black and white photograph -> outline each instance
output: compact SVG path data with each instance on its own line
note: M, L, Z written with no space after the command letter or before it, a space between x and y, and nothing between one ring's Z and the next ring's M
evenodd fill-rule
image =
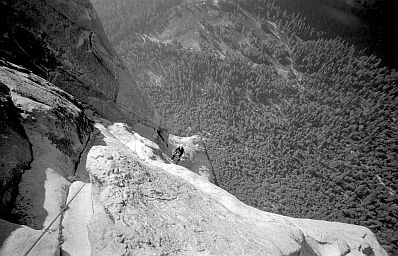
M0 0L0 256L398 256L398 0Z

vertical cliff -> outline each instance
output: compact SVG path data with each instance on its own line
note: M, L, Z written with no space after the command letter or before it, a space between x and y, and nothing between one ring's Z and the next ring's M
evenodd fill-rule
M25 225L25 227L2 221L0 223L0 255L23 255L38 237L37 230L41 230L53 223L44 244L39 245L35 250L36 255L48 255L47 251L52 253L57 251L62 237L61 218L54 219L64 206L70 185L75 179L77 166L81 160L82 153L85 149L93 127L82 110L82 106L69 94L23 68L0 60L0 83L2 90L8 92L8 100L15 110L6 109L0 119L0 123L6 123L5 130L0 130L1 144L0 149L2 170L1 174L2 182L0 188L3 201L7 208L2 207L2 211L7 209L5 219L12 222ZM28 237L23 235L32 234Z
M0 21L2 25L0 29L0 55L10 61L22 65L48 81L61 88L92 108L105 118L116 121L122 121L126 122L149 138L155 141L160 125L160 120L154 109L146 97L141 92L125 66L109 43L96 13L88 0L49 1L29 0L22 0L12 1L0 1Z
M19 121L19 112L12 102L9 88L0 81L0 217L9 219L11 210L18 192L18 184L24 171L29 168L29 165L32 160L32 154L29 141L28 140L24 129Z

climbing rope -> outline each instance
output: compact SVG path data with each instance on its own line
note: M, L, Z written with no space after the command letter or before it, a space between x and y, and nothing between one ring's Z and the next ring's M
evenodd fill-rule
M35 241L27 251L24 255L25 256L27 256L33 249L45 234L55 222L62 214L64 212L69 209L69 205L74 199L81 191L84 187L90 180L90 177L88 177L88 179L84 183L74 195L69 202L65 205L61 207L61 211L58 214L41 234ZM128 146L126 144L130 143L134 138L134 137L125 143L121 142L120 140L116 138L119 142L123 143L122 144L119 148L115 150L115 152L119 151L121 148L125 147L130 150Z
M24 255L25 256L27 256L41 239L44 235L55 222L61 215L64 212L69 208L69 205L74 199L81 191L86 184L87 184L90 179L90 177L89 177L74 195L69 202L65 205L61 207L61 211L58 214L41 234L35 241Z

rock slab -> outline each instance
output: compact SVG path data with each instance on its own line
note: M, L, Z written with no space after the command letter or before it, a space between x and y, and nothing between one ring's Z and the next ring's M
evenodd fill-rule
M88 226L93 213L93 205L91 193L91 184L86 184L80 181L78 181L73 183L70 187L67 201L70 202L69 208L65 213L62 223L63 228L62 233L63 240L62 249L63 253L67 255L82 256L91 255L91 244L89 240L87 224Z
M387 254L381 247L372 232L364 227L341 223L291 218L258 210L244 204L230 194L183 167L165 162L154 143L133 132L124 124L97 123L95 126L102 135L103 145L94 146L87 155L87 170L92 175L93 185L96 189L95 200L96 210L89 225L89 234L93 255L268 255L276 256L295 255L306 256L341 255L375 255L386 256Z

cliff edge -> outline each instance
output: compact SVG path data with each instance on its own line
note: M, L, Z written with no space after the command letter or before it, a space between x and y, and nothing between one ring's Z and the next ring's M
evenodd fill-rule
M321 256L332 255L387 255L369 229L341 223L291 218L261 211L244 204L228 193L210 182L213 174L199 139L172 137L169 146L167 131L161 127L160 119L108 42L94 10L88 0L48 1L9 0L0 2L1 35L0 44L0 193L0 256L17 255L259 255ZM166 148L181 142L187 144L187 154L181 161L182 166L171 163Z
M0 255L23 255L32 248L29 255L271 255L321 256L326 255L387 255L370 230L364 227L341 223L292 218L266 212L247 206L230 194L183 166L172 164L156 143L142 136L126 124L114 122L94 116L87 117L82 110L82 106L70 95L23 68L9 63L3 63L0 72L1 83L8 87L14 105L20 114L19 122L23 126L32 148L33 158L29 169L25 171L19 184L19 192L13 211L16 223L0 220Z
M78 100L85 104L86 108L91 108L109 120L126 122L151 140L157 140L159 130L165 132L161 127L160 119L155 110L145 95L143 95L124 64L111 46L105 34L101 23L89 0L53 1L23 0L11 1L0 1L0 20L2 24L0 31L0 57L24 67L72 95ZM167 138L167 132L162 136Z

